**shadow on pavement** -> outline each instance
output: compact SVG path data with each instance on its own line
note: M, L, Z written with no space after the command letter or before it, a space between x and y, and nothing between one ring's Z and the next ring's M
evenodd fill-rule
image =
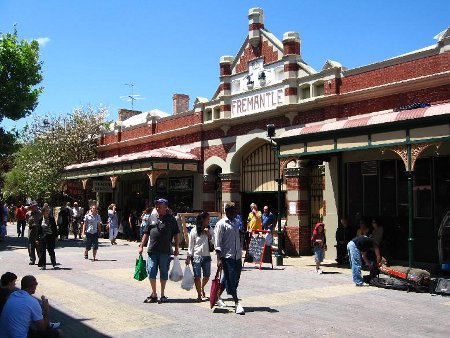
M276 313L280 312L278 310L268 307L250 307L244 306L244 307L245 312L263 312Z
M263 312L276 313L280 312L278 310L270 308L271 307L250 307L244 306L244 309L246 313L259 312ZM214 309L213 313L226 314L230 313L234 313L234 307L227 306L227 308L217 308L219 307L214 308Z
M53 322L60 322L61 324L60 328L63 332L63 336L66 338L76 338L80 337L99 338L103 338L112 337L101 333L85 324L85 322L89 323L90 318L80 319L76 319L56 309L51 308L50 313L50 320Z
M7 236L4 240L0 242L0 251L10 251L22 249L26 249L28 244L28 239L27 237L21 238L23 237L9 237Z
M168 298L166 302L164 303L197 303L197 300L192 298L184 299L172 298Z

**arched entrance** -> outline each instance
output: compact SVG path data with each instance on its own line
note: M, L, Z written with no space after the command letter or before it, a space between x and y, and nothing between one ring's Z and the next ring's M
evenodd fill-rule
M265 143L249 153L243 156L241 164L241 203L242 213L244 216L248 212L250 203L256 203L261 211L264 205L268 205L270 210L275 214L277 212L277 184L275 180L278 176L277 172L278 168L275 151L270 143ZM282 210L285 210L285 200L283 191L282 204ZM282 211L282 218L284 216Z

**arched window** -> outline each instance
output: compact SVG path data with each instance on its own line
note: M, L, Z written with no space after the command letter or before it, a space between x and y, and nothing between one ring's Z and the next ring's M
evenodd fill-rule
M277 172L276 155L274 150L270 144L264 144L243 158L241 165L241 192L260 192L277 191L277 184L274 179L277 177Z

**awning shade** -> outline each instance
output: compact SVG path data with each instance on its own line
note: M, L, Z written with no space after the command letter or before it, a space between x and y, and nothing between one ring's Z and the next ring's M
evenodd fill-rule
M308 124L302 127L295 128L287 131L281 135L279 139L283 139L295 136L313 134L362 127L374 126L389 123L411 120L415 120L435 116L448 115L450 119L450 103L446 103L429 107L401 111L395 112L391 110L384 111L354 116L345 119L326 122L321 122Z
M197 156L181 149L167 148L161 148L140 152L138 152L120 156L116 156L84 163L75 164L65 167L65 171L94 168L97 167L97 168L112 165L142 160L163 159L171 160L190 161L190 162L199 160Z

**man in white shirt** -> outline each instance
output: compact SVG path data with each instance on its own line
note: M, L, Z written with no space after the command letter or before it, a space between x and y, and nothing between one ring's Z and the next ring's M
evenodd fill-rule
M236 314L245 314L244 310L239 302L237 294L237 288L239 283L242 267L242 246L239 225L235 220L237 211L234 203L225 203L225 212L226 216L219 221L215 227L215 249L217 257L217 265L218 269L223 268L222 288L220 294L226 288L228 294L232 296L235 303L235 310ZM226 305L220 297L216 305L223 306Z
M101 229L102 224L100 216L98 214L97 207L94 203L90 208L90 212L87 213L84 219L83 226L83 233L86 237L86 246L84 254L84 258L88 260L88 251L93 247L93 261L96 261L96 256L98 248L98 240Z

